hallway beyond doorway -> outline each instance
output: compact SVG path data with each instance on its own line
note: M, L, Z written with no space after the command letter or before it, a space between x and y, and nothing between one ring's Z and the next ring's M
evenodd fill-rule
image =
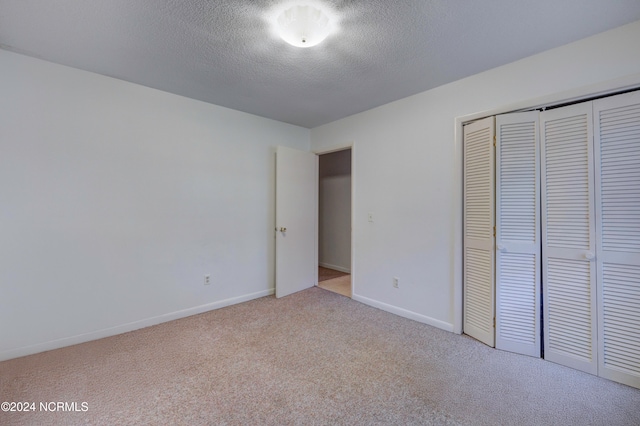
M323 289L337 293L347 297L351 297L351 278L350 274L319 266L318 269L318 286Z

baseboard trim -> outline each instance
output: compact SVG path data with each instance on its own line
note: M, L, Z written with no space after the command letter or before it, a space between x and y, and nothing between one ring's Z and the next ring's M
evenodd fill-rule
M267 290L227 299L161 315L117 326L91 332L32 345L6 351L0 353L0 361L2 361L74 345L112 336L187 317L214 310L274 294L276 289L271 289Z
M351 272L350 268L347 268L322 262L319 262L319 266L326 268L327 268L350 274Z
M439 320L401 308L361 296L353 293L352 299L365 304L388 312L438 328L446 331L453 332L454 328L452 324Z

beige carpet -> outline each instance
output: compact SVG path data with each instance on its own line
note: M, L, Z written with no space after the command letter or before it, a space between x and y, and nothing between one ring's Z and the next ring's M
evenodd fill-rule
M0 412L0 424L9 425L385 425L640 425L640 390L635 389L541 360L492 349L470 338L456 335L363 305L317 287L280 299L268 297L102 340L0 363L0 401L54 402L88 402L87 412L42 412L12 413Z

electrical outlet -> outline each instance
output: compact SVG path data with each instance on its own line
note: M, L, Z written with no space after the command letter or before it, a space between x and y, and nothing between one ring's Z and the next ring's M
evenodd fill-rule
M210 285L211 283L211 278L209 274L208 274L204 276L204 285Z
M395 277L393 279L393 287L395 288L399 288L399 278Z

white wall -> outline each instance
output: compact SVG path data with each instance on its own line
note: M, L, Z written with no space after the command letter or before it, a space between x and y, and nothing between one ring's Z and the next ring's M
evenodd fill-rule
M342 150L319 156L319 265L345 272L350 272L351 262L351 150Z
M536 105L540 98L571 97L597 91L597 87L616 85L611 80L619 79L619 85L640 84L640 56L638 52L640 26L638 22L540 54L316 128L311 131L311 150L319 151L349 141L354 143L354 264L354 299L449 330L458 322L456 304L461 268L461 210L462 184L460 178L461 150L456 144L456 118L484 111L506 110ZM393 276L400 277L399 289L392 288ZM375 213L375 223L367 222L367 212Z
M113 79L0 50L0 321L0 360L84 341L269 294L274 286L274 154L276 144L309 150L309 130L196 101ZM204 287L203 275L211 273L212 285Z

